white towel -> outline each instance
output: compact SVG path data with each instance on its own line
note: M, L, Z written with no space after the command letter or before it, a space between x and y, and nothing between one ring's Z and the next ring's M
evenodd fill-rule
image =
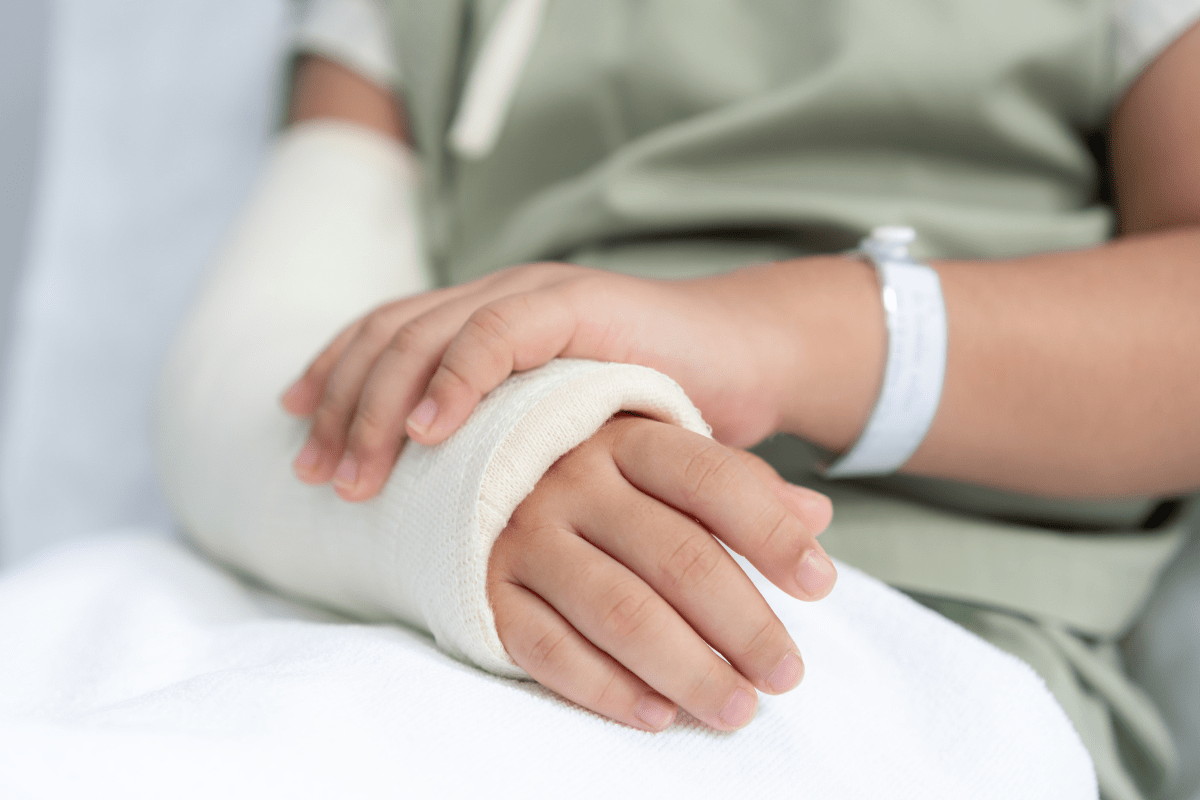
M834 593L821 603L797 602L750 572L802 649L808 670L800 688L780 697L763 697L757 719L736 734L718 734L685 718L662 734L648 734L604 720L531 683L494 677L449 658L426 637L403 627L340 622L248 588L178 546L155 537L126 534L68 546L7 575L0 584L0 796L7 798L177 798L477 798L803 797L836 799L937 798L1077 800L1097 796L1089 759L1063 714L1031 669L844 563Z

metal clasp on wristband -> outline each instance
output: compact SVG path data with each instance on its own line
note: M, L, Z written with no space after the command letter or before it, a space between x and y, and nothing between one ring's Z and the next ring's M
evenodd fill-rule
M944 301L937 272L927 265L913 261L907 248L915 240L915 231L911 227L887 226L874 229L860 245L861 254L874 264L880 284L888 334L888 356L879 397L862 433L852 448L825 469L825 476L835 478L885 474L896 471L912 456L926 435L939 405L944 379L947 348L947 325Z

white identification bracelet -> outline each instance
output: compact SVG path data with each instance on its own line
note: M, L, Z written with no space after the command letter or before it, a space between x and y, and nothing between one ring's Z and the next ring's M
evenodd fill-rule
M862 433L853 447L825 470L826 476L835 478L884 474L896 471L911 457L927 433L939 404L945 372L947 345L947 321L940 281L934 269L911 259L907 246L916 238L913 229L901 226L888 226L875 229L861 244L861 250L875 265L880 285L888 333L888 356L879 397Z

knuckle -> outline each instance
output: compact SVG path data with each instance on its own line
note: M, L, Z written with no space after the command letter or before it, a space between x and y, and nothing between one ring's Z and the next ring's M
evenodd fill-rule
M409 355L423 353L427 348L428 337L426 325L420 317L404 324L392 334L387 347L401 355Z
M793 550L795 537L798 532L796 522L790 513L781 505L772 505L763 510L759 520L753 527L756 532L749 545L756 551L762 553L773 550Z
M558 526L543 521L538 508L530 506L530 498L526 498L515 510L497 540L497 546L503 540L505 545L516 553L529 554L535 553L551 535L558 533Z
M463 329L463 336L469 347L461 350L454 348L447 354L447 363L454 363L456 358L469 355L476 358L482 354L490 361L491 372L504 375L511 371L513 360L507 340L511 327L503 311L489 305L477 309L466 322Z
M325 443L342 442L346 415L343 410L327 397L313 414L311 436Z
M385 314L377 311L370 314L365 320L360 332L360 336L369 342L381 344L391 338L395 334L396 323Z
M735 660L743 661L752 663L764 660L764 657L775 655L781 648L777 645L782 626L776 619L766 619L755 630L746 642L735 655Z
M566 488L577 484L580 479L586 475L586 469L579 464L579 459L572 451L561 457L550 466L542 477L541 482L557 487Z
M615 587L610 591L606 611L601 621L601 627L610 636L618 640L637 638L645 634L657 616L656 607L650 594L627 585L622 584Z
M546 522L537 509L523 509L519 507L493 546L493 552L499 549L509 571L519 579L537 574L542 569L548 552L552 552L554 539L569 533L553 522Z
M348 438L348 448L360 457L376 455L382 450L387 440L390 427L387 422L387 418L382 416L377 408L370 404L364 404L358 409L352 422Z
M723 661L714 658L708 661L704 669L696 673L685 692L688 707L692 709L703 709L712 705L712 700L725 694L721 690L723 684L728 683L726 669L730 669Z
M722 563L722 554L708 533L694 533L686 536L673 551L668 554L661 565L660 570L668 586L678 592L694 591L708 583Z
M614 705L615 695L620 695L621 684L616 670L610 670L607 679L602 683L597 683L587 696L587 701L583 703L594 710L609 708Z
M354 376L343 373L333 375L327 383L316 413L314 418L327 417L331 420L341 422L345 420L354 409L357 404L360 389L355 381Z
M527 669L531 674L546 678L556 674L562 667L566 659L565 646L569 639L569 633L564 630L556 630L552 629L543 633L530 647L526 655L528 665Z
M436 396L447 390L462 390L471 395L477 401L482 398L483 392L470 380L468 371L451 356L442 361L430 383L430 392Z
M467 327L471 328L477 336L484 340L493 339L502 339L511 327L504 314L492 304L487 304L475 310L467 321Z
M724 448L719 445L709 443L691 455L685 463L682 474L682 482L687 500L693 503L724 495L738 475L739 462Z

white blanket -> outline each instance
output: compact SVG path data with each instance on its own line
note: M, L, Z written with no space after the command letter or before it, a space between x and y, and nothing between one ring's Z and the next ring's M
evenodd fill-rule
M759 719L737 735L717 735L684 723L657 737L632 731L568 706L534 685L492 677L441 654L428 638L399 627L350 625L248 588L175 543L166 524L145 525L128 534L102 534L125 523L161 521L166 513L153 485L145 425L151 384L168 335L256 168L281 14L278 0L58 0L46 155L31 261L21 301L3 452L4 534L10 555L32 551L53 539L89 539L23 563L0 577L0 797L349 797L450 795L625 796L992 797L1090 797L1096 792L1087 758L1062 714L1029 669L845 565L832 598L815 605L798 604L762 581L760 586L804 651L808 670L803 687L783 697L763 697Z
M0 796L11 798L474 797L595 797L1005 798L1069 800L1096 796L1090 761L1061 711L1029 668L845 564L832 597L816 605L794 601L756 575L756 583L801 645L808 669L802 687L784 696L763 698L758 718L744 731L722 735L685 720L658 736L607 722L532 684L492 676L448 658L427 637L396 626L349 624L249 588L159 535L126 533L66 547L29 563L0 582Z

